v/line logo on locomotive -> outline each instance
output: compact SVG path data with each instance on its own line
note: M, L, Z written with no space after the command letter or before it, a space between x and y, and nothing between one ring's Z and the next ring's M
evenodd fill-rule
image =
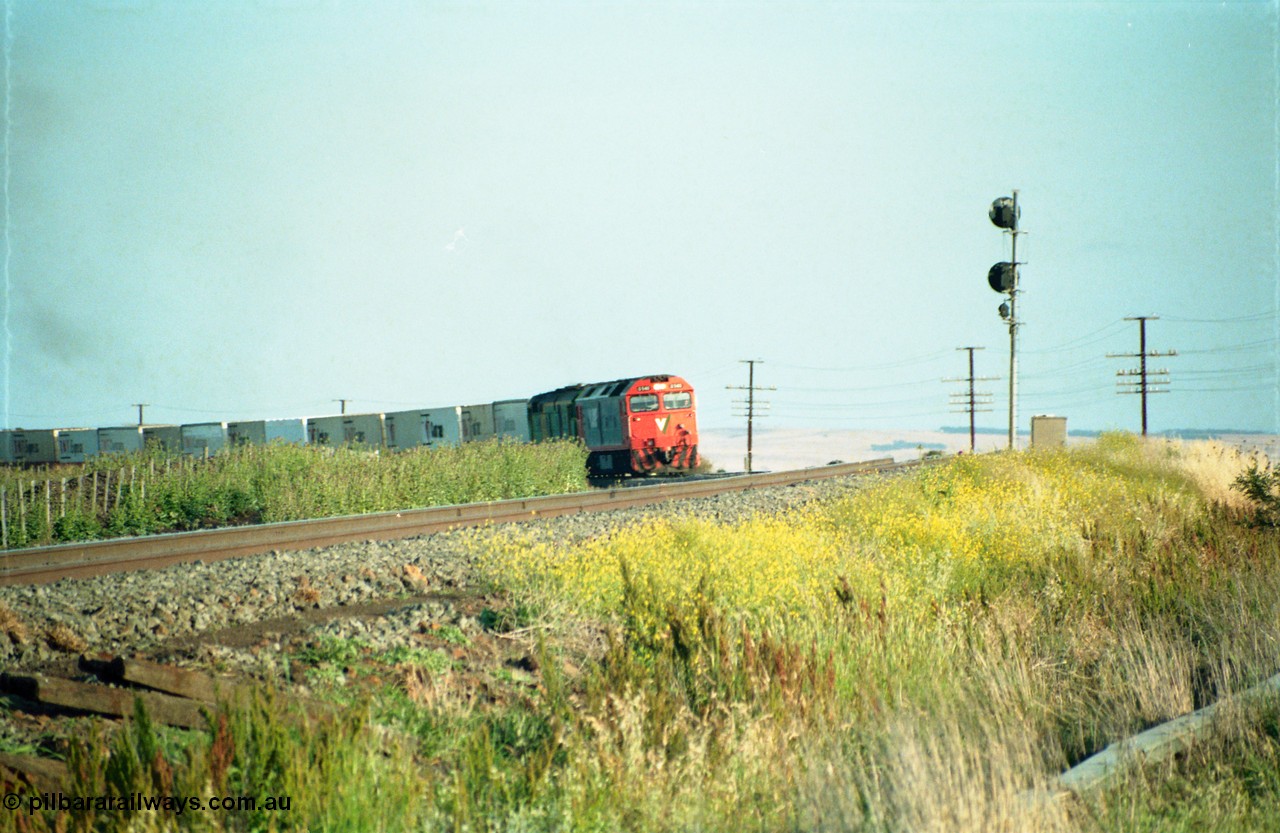
M0 462L17 465L83 462L99 454L137 452L154 442L167 450L204 457L229 446L277 441L325 446L352 446L393 450L457 444L494 438L528 441L562 438L580 438L589 449L588 468L595 474L637 474L692 471L699 464L695 393L691 385L681 377L663 374L568 386L531 397L471 405L423 408L404 411L271 420L93 428L17 429L0 431Z

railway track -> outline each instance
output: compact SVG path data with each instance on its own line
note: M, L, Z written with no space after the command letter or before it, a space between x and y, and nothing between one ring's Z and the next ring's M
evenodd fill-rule
M356 541L400 539L446 530L495 523L508 523L577 513L609 511L657 503L851 475L900 470L921 465L919 461L895 463L891 457L815 468L591 490L579 493L370 514L81 543L0 552L0 585L34 584L200 561L214 561L272 551L300 550Z

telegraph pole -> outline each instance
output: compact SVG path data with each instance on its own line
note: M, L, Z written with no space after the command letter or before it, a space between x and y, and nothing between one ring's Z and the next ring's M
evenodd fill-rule
M1011 451L1016 448L1017 404L1017 332L1020 325L1016 315L1016 302L1019 291L1019 262L1017 258L1017 245L1018 235L1024 233L1018 227L1020 212L1018 205L1018 190L1014 189L1011 197L1001 197L993 202L989 211L989 216L994 225L1009 232L1012 242L1011 261L995 264L988 273L988 282L992 289L1008 295L1008 300L999 306L999 313L1008 323L1010 340L1009 385L1008 447Z
M748 365L748 384L744 386L725 386L730 390L747 390L747 398L745 402L736 399L733 404L740 406L745 406L747 422L747 452L745 462L745 469L747 473L752 473L753 441L753 426L757 408L768 409L769 403L765 402L756 402L755 391L777 390L774 386L763 387L754 385L754 365L764 361L759 359L739 361Z
M150 403L132 403L134 407L137 407L138 411L138 426L144 426L144 408Z
M965 405L969 415L969 429L970 449L971 453L975 451L976 441L976 428L975 413L980 412L990 412L991 408L977 408L978 405L991 405L990 393L975 391L975 382L994 380L999 377L975 377L974 352L985 348L969 346L956 349L968 352L968 376L964 378L951 378L942 380L946 382L967 382L968 386L967 394L951 394L953 406L958 405ZM964 412L964 409L957 411L954 407L951 412Z
M1167 393L1169 371L1165 369L1149 370L1147 362L1148 358L1177 356L1176 350L1157 352L1147 350L1146 331L1146 323L1150 320L1158 320L1158 316L1134 316L1125 318L1126 321L1139 321L1139 353L1106 354L1108 358L1139 358L1139 368L1124 369L1116 372L1119 394L1141 394L1141 426L1142 436L1146 437L1148 433L1148 406L1147 397L1149 393ZM1133 377L1137 377L1137 381L1132 381Z
M340 402L340 413L345 416L346 410L346 403L351 400L346 399L336 399L332 401Z

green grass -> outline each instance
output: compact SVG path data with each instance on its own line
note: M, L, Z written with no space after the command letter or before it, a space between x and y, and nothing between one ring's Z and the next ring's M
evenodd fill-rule
M1138 767L1106 789L1085 797L1077 812L1092 826L1100 830L1163 833L1167 831L1280 831L1280 699L1272 697L1232 715L1211 739L1168 762L1158 765Z
M586 490L585 451L579 444L564 441L530 444L491 441L446 448L380 454L348 448L332 449L277 444L227 449L207 461L167 456L158 452L97 458L79 471L63 467L46 473L41 480L13 471L0 472L0 486L6 489L5 537L10 548L70 541L378 512Z
M1115 435L1086 450L966 457L905 477L886 479L841 501L726 525L692 521L620 530L600 540L560 545L535 544L519 534L483 539L495 592L505 596L472 645L525 640L536 658L533 685L505 668L479 673L406 653L379 657L355 640L318 643L303 659L313 668L380 662L396 674L353 674L359 685L332 695L352 705L338 721L303 725L270 700L228 716L230 742L216 728L162 755L176 780L219 783L212 748L232 750L226 772L269 791L305 790L309 803L286 818L200 818L213 829L355 829L370 794L380 798L364 829L487 831L1019 831L1274 830L1280 815L1280 716L1274 700L1232 712L1212 737L1168 764L1137 771L1079 799L1047 801L1041 791L1065 768L1116 740L1252 685L1276 671L1280 626L1280 533L1255 521L1248 502L1224 498L1244 461ZM136 787L158 777L140 738L137 766L108 786L84 776L77 789Z

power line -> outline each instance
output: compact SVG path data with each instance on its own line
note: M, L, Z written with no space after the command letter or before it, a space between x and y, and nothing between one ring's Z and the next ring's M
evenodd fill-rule
M896 369L907 366L935 361L948 354L946 350L882 364L836 367L808 366L784 364L776 364L775 368L819 372L854 372Z
M794 391L816 393L849 393L919 386L934 383L934 378L856 387L799 387L787 386L787 391Z
M1166 316L1164 320L1180 323L1240 323L1245 322L1271 320L1277 318L1277 310L1234 317L1212 319L1204 318L1186 318Z
M1024 349L1023 353L1038 354L1054 353L1064 350L1081 348L1104 341L1114 334L1113 330L1123 322L1113 321L1104 327L1092 332L1055 346L1038 349ZM1092 338L1098 336L1104 333L1108 335L1098 338Z
M1217 347L1185 350L1181 351L1181 355L1204 354L1212 354L1232 352L1247 352L1261 348L1274 348L1276 343L1271 339L1263 339L1255 341Z
M1270 391L1263 390L1256 385L1241 387L1215 387L1209 388L1181 387L1176 392L1180 393L1185 392L1195 392L1199 393L1208 392L1248 392L1262 394L1266 394Z

